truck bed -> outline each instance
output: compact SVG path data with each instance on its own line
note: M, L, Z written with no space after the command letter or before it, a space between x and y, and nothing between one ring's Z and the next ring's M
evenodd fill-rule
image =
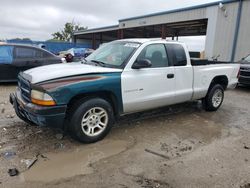
M227 88L233 88L237 85L238 80L237 76L239 71L239 64L237 63L226 62L220 61L198 60L191 60L191 62L193 69L194 76L193 81L193 88L194 92L193 97L194 100L205 97L207 93L209 87L213 79L219 76L220 77L224 77L227 83Z
M200 59L192 58L191 61L191 65L194 66L199 66L208 65L223 64L235 64L236 62L220 61L215 61L204 59Z

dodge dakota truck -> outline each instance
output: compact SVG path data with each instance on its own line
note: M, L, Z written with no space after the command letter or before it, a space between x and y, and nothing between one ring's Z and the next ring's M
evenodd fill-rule
M13 105L18 116L24 121L41 126L46 126L59 127L70 131L75 138L84 143L91 143L103 139L108 133L117 118L123 115L152 109L193 100L201 100L206 111L216 111L222 104L224 97L224 91L229 88L234 88L237 84L238 80L239 64L201 60L191 60L186 46L182 43L164 40L146 39L125 39L111 42L103 45L88 57L80 62L69 64L50 65L37 68L31 69L19 74L18 81L18 86L15 93L10 94L10 101Z

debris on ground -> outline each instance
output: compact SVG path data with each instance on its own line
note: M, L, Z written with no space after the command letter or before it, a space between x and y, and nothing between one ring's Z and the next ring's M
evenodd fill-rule
M48 157L42 154L38 153L36 156L37 159L39 156L44 159L48 159Z
M180 151L183 151L181 152L192 150L192 146L187 146L180 149Z
M35 132L35 134L39 134L43 132L42 130L37 130L39 131Z
M4 126L3 131L7 131L7 130Z
M250 188L250 183L246 183L248 184L241 185L240 188Z
M61 140L65 137L64 136L62 133L59 133L55 135L56 139Z
M4 153L4 157L5 159L9 159L15 156L16 154L16 153L12 151L9 151Z
M244 149L248 149L249 151L250 147L245 145L244 145Z
M23 159L22 158L21 163L25 163L27 169L31 168L37 161L38 159L39 158L35 157L31 159Z
M199 142L192 140L184 140L182 141L176 140L176 143L174 144L169 145L169 144L162 142L160 144L160 150L169 154L167 155L172 158L176 157L180 157L190 152L194 149L194 146Z
M129 187L123 184L117 184L123 188L127 188Z
M5 111L5 108L4 107L1 111L2 115Z
M66 146L62 143L55 143L54 148L57 149L64 149L65 147Z
M169 160L170 158L170 157L156 152L148 149L145 149L146 152L153 154L158 156Z
M9 175L12 176L17 176L19 173L19 171L15 168L11 169L9 169L8 172Z
M169 186L171 185L165 182L155 180L142 177L137 177L136 183L137 182L141 187L150 188L159 188L163 187L166 188L170 188L173 186Z

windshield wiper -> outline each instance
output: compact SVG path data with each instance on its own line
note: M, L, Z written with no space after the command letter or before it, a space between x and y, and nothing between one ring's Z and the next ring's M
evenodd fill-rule
M82 56L81 61L82 65L83 63L87 63L87 61L84 56L83 58Z
M104 62L97 60L91 60L91 62L93 62L101 66L106 67L106 64Z

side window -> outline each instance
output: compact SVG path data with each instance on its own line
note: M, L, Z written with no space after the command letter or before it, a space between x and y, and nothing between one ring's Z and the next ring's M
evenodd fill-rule
M153 44L145 47L140 54L137 59L139 60L146 59L150 60L152 64L152 67L150 68L167 67L169 66L168 59L166 51L164 44Z
M185 51L183 47L181 46L183 45L175 44L168 44L166 45L168 53L171 57L170 56L173 65L176 66L186 66L187 64L187 59Z
M32 49L33 48L20 47L16 47L15 50L15 58L18 59L23 59L32 58L36 57L36 50Z
M0 64L11 64L13 60L13 47L11 46L0 46Z
M43 58L43 52L40 50L36 50L35 53L35 57L38 58Z
M35 51L35 57L38 58L46 58L51 57L51 55L45 51L44 51L37 49Z
M43 54L43 58L49 58L54 57L49 53L44 51L42 52Z

